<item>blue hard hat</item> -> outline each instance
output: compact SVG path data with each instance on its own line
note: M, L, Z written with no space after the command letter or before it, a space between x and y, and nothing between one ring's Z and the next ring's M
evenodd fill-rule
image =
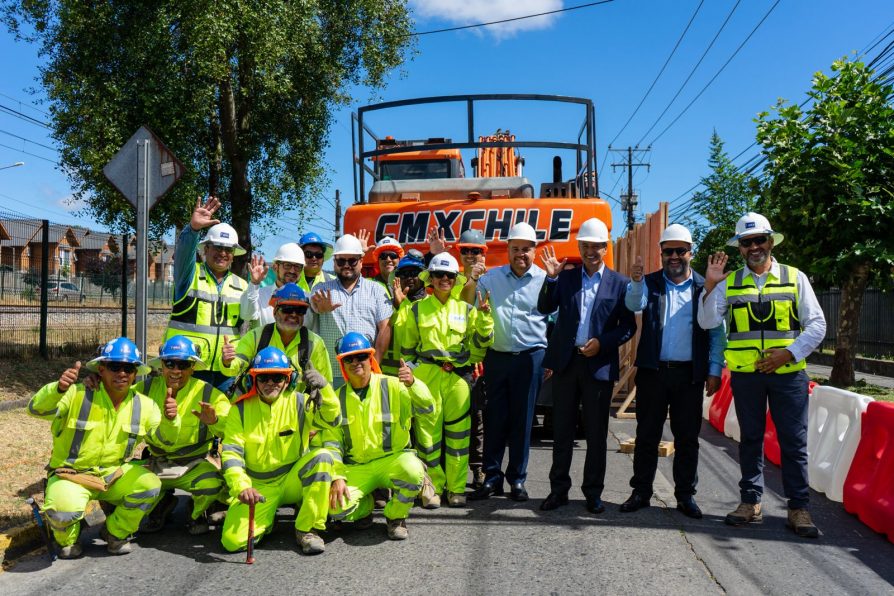
M307 297L303 289L294 283L286 283L272 294L269 303L270 306L275 308L280 305L297 305L308 306Z
M374 351L368 339L362 334L358 332L349 332L338 341L336 345L336 354L339 358L346 355L361 352L365 352Z
M425 268L424 261L408 255L400 259L397 266L395 270L398 271L405 268L417 268L421 270Z
M324 250L324 260L331 258L333 252L333 248L332 244L325 242L321 236L314 232L310 232L301 236L299 240L299 245L303 248L308 245L313 244L320 245Z
M279 372L288 373L295 372L289 359L283 351L278 348L270 346L259 351L252 361L250 371L253 375L268 372Z
M86 363L86 368L92 372L98 372L99 365L105 362L120 362L129 363L137 365L137 375L145 375L151 373L151 368L143 363L140 352L135 343L126 337L120 337L106 343L100 350L100 355Z
M209 367L201 358L198 352L196 345L187 337L180 335L175 335L166 341L162 347L158 357L149 361L149 365L157 370L161 370L162 360L189 361L193 361L195 370L205 370Z

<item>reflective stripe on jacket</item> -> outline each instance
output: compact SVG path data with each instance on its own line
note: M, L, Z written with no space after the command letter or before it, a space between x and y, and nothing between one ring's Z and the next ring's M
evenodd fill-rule
M442 304L434 295L430 295L412 304L408 309L400 309L396 327L403 327L401 341L401 356L406 360L437 363L448 362L458 367L481 362L487 349L494 342L494 323L491 313L482 312L465 302L451 296Z

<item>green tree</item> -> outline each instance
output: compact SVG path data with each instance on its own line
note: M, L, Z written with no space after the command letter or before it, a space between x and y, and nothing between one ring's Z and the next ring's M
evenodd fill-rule
M95 257L89 258L88 262L84 265L84 271L88 278L92 284L100 287L111 294L113 298L117 298L118 292L121 288L122 258L120 254L114 254L106 259Z
M316 201L325 178L322 156L335 107L348 104L350 86L382 87L389 72L402 63L411 50L411 24L405 0L309 0L304 2L227 0L172 1L110 0L106 2L0 0L4 22L17 37L38 44L43 61L39 77L49 99L53 135L61 148L60 164L70 177L76 199L86 200L88 213L113 230L131 229L135 218L132 207L103 179L102 168L140 124L149 126L187 166L185 177L152 211L152 231L155 238L188 220L197 195L216 194L225 205L221 215L235 226L245 247L252 248L252 224L278 225L270 215L286 209L308 209Z
M765 198L769 219L788 237L786 258L807 273L819 287L837 287L841 289L841 302L831 383L842 387L854 383L854 362L864 290L870 285L889 289L894 283L894 211L894 108L891 104L894 91L890 85L879 81L863 63L844 58L832 64L832 74L815 73L809 93L813 106L805 110L780 100L771 113L759 113L757 137L767 158Z
M725 251L734 259L739 259L738 250L725 246L728 239L734 235L736 221L743 215L754 208L758 195L755 182L747 173L741 172L732 162L724 148L724 142L714 129L710 142L710 150L708 164L712 172L701 180L704 189L693 195L691 207L683 221L692 231L694 244L697 250L692 262L692 268L697 271L704 272L707 266L707 257L717 251Z

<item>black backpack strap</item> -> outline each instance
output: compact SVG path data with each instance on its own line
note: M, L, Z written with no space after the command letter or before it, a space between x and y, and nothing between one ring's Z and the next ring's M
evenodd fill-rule
M302 371L306 370L307 364L309 360L310 352L310 345L308 329L304 326L302 326L299 331L300 342L299 340L298 355L299 365Z
M269 323L263 327L255 353L256 354L265 348L269 346L273 333L275 329L275 323Z

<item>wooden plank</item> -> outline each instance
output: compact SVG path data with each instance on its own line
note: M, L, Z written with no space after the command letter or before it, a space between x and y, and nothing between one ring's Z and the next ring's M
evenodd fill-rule
M675 450L674 445L672 441L660 441L658 448L658 453L659 457L667 457L673 454ZM629 438L620 442L619 449L620 453L630 454L634 452L635 448L635 438Z

